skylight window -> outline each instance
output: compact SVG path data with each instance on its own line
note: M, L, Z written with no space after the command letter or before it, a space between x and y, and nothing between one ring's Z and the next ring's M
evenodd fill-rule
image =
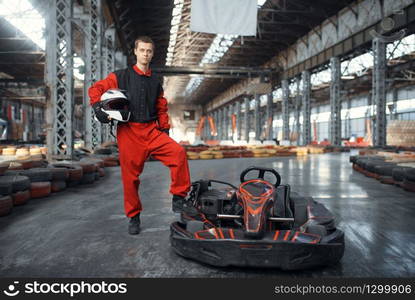
M205 64L211 64L219 62L233 44L238 37L238 35L230 35L218 34L212 42L210 46L204 55L199 64L199 66L203 66ZM198 86L203 82L203 78L200 80L190 80L185 90L185 94L189 94L193 91L197 89ZM258 7L260 8L267 0L258 0ZM168 57L169 60L169 54Z
M45 26L45 20L39 13L32 5L28 0L18 0L14 1L0 0L0 16L6 20L21 31L24 35L31 39L40 49L45 50L45 40L44 36Z

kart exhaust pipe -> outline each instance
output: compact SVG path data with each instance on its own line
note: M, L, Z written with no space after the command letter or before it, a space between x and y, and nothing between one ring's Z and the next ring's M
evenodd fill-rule
M285 218L269 217L268 220L274 222L294 222L294 218ZM243 217L244 216L236 215L218 214L217 215L218 218L229 219L242 219Z

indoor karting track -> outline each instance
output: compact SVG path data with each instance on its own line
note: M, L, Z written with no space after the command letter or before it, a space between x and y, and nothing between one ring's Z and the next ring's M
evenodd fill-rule
M311 155L307 157L251 158L190 161L192 179L213 178L237 184L240 172L245 168L252 165L276 168L282 175L283 183L290 183L293 190L313 197L327 206L337 218L339 228L345 231L346 247L344 256L340 263L333 266L305 271L285 272L279 270L226 268L220 269L200 264L177 256L169 246L169 224L178 217L171 210L171 197L168 193L169 179L168 169L157 162L148 162L141 178L141 195L144 206L142 217L142 233L136 237L127 234L128 221L123 215L122 192L119 167L106 169L107 175L96 184L72 188L45 199L32 199L27 205L15 208L12 214L0 219L0 276L5 277L205 277L266 277L271 276L312 277L415 277L415 231L414 227L415 195L393 186L385 185L352 170L348 154Z

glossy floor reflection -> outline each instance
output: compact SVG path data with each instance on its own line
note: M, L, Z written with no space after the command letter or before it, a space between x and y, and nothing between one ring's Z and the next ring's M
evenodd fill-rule
M107 168L107 176L95 185L76 187L48 198L31 200L27 205L15 208L12 214L0 219L0 273L2 277L24 276L59 277L265 277L283 276L300 277L415 277L415 195L393 186L385 185L352 170L348 153L338 154L312 155L302 158L291 157L271 158L254 158L190 161L192 179L213 178L238 184L240 171L251 165L273 167L281 173L284 183L290 183L293 190L313 197L327 206L337 216L338 226L346 233L346 252L340 263L333 266L305 271L287 272L265 269L215 268L184 259L176 255L169 247L169 224L178 217L171 210L171 197L168 193L170 171L158 162L148 162L141 178L141 195L145 210L142 214L142 233L136 237L127 234L127 220L123 215L122 192L119 168Z

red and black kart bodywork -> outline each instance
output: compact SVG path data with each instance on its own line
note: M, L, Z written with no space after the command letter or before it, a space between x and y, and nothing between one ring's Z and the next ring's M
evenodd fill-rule
M275 170L252 167L244 171L241 175L241 185L237 188L228 183L211 180L201 180L193 183L188 203L191 203L191 208L182 213L180 222L171 223L171 244L173 248L179 255L212 265L217 266L265 267L293 270L333 264L337 262L342 258L344 251L344 233L336 228L333 215L321 204L315 201L310 197L303 197L296 193L290 191L289 185L280 185L281 178ZM259 179L244 180L245 175L252 170L259 170ZM264 179L264 172L272 172L277 179L276 183L272 184ZM215 189L211 187L212 183L221 183L230 186L225 189Z

